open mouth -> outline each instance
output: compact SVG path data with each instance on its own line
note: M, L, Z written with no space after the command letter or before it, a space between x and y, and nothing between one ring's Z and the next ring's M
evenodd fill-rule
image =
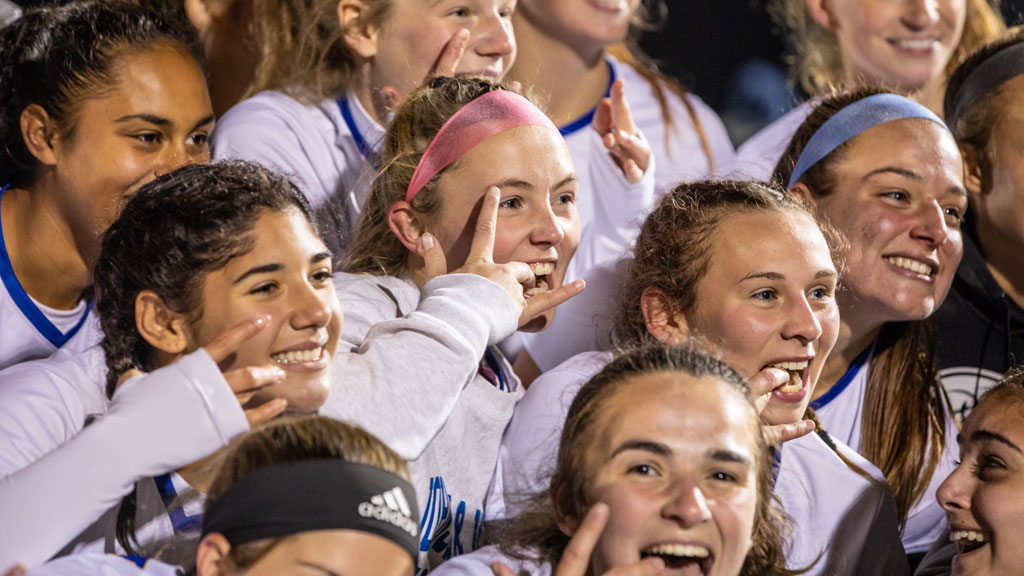
M297 364L313 362L319 360L323 354L324 348L322 346L306 350L296 350L271 354L271 358L275 363L284 365L293 364Z
M890 264L896 267L910 271L925 276L931 276L934 270L932 266L923 262L909 258L901 257L887 257L883 258Z
M709 574L714 563L714 559L709 549L703 546L695 545L669 544L660 544L643 549L640 553L641 559L649 557L657 557L663 560L667 568L678 569L693 566L700 570L701 574Z
M936 38L905 39L888 39L889 44L901 50L912 52L927 52L933 49L940 41Z
M790 377L788 382L775 390L784 393L793 393L800 392L803 388L803 376L805 371L809 364L808 360L794 362L780 362L769 366L777 368L787 371Z
M981 531L967 530L953 531L950 534L950 541L956 544L958 554L966 554L974 551L987 545L988 541L985 535Z
M528 264L535 277L535 282L533 287L529 288L524 291L524 296L528 298L534 295L549 291L554 282L552 276L555 269L555 262L536 262Z

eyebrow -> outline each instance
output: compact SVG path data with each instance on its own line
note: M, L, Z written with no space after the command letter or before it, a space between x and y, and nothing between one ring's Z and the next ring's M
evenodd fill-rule
M118 118L114 123L124 123L133 120L141 120L154 125L164 127L172 126L171 120L152 114L142 113L140 114L128 115ZM213 114L203 118L190 128L190 132L214 121Z
M752 464L750 458L737 452L729 450L718 450L711 452L710 457L712 460L726 462L742 464L749 467Z
M284 265L280 263L271 263L251 268L239 276L232 284L236 285L252 275L262 274L276 272L284 269ZM310 259L310 264L314 264L323 260L332 258L332 254L328 251L323 251L313 255Z
M874 170L866 174L862 179L862 181L867 180L876 175L889 173L890 174L895 174L918 182L923 180L923 177L914 171L902 168L894 167L883 167Z
M972 442L986 441L994 441L1005 445L1017 452L1017 453L1024 454L1024 450L1023 450L1004 436L995 432L984 430L977 430L972 434L971 439ZM960 439L960 435L958 435L958 440Z
M331 576L339 576L341 575L323 566L310 562L303 560L296 560L296 564L306 567L312 568L316 570L319 570Z
M660 456L667 456L671 455L671 450L665 445L661 443L649 440L641 439L628 440L619 445L611 454L612 458L621 453L630 450L639 450L653 453Z
M514 177L508 178L495 185L500 188L531 189L535 186L533 184L517 178ZM578 176L574 173L567 176L550 188L556 190L570 183L578 181Z

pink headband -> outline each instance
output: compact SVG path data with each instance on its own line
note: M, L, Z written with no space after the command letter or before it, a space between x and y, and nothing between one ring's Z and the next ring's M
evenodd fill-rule
M491 137L506 130L520 126L539 126L559 130L548 117L522 96L508 90L495 90L477 98L464 106L445 122L426 150L419 162L407 189L406 201L410 202L423 187L435 176L471 149Z

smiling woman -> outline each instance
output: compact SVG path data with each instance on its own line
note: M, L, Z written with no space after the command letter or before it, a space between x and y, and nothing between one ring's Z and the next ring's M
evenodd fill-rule
M209 155L207 137L214 123L204 77L189 43L191 35L133 5L105 2L32 11L2 30L0 45L0 147L0 318L0 367L50 355L57 347L80 351L99 340L87 292L99 248L99 237L117 216L123 199L158 174L190 162L207 162Z

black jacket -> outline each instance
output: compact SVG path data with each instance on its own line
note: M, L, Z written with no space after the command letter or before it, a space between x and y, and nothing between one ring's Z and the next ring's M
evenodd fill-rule
M983 392L994 385L1010 367L1024 362L1024 311L1000 287L991 274L975 241L965 233L963 258L952 285L950 293L934 317L938 340L938 364L942 381L955 411L962 421L975 405Z

